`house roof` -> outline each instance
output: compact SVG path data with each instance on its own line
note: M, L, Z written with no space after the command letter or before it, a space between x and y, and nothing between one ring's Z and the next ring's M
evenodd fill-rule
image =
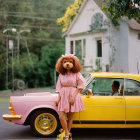
M136 30L140 30L140 24L134 19L129 20L127 17L126 21L131 29ZM65 34L66 35L71 29L73 25L76 21L79 15L82 11L84 6L88 1L89 0L84 0L83 3L80 8L78 13L73 20L71 24ZM93 0L101 9L102 7L102 2L103 4L102 0Z
M88 0L84 0L80 8L78 13L74 18L68 29L65 34L65 35L68 34L74 24L78 18L84 8L85 4L89 1ZM101 9L102 4L103 3L99 0L93 0Z
M102 6L102 1L100 0L93 0L101 9Z
M130 19L132 20L127 19L127 22L130 28L134 30L140 30L140 24L134 19Z
M140 30L140 24L134 19L130 19L130 21L127 17L127 20L126 20L130 28L134 30ZM102 8L102 0L92 0L95 1L96 4L101 8Z
M88 0L84 0L80 8L78 13L74 18L72 22L68 28L68 29L65 34L65 35L68 34L68 33L71 29L73 25L76 21L79 15L83 9L84 5L86 4Z

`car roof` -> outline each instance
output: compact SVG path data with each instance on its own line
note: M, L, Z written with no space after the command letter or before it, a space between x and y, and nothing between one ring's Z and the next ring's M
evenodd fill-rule
M129 73L125 73L111 72L89 72L91 73L93 77L104 77L117 78L125 78L132 79L140 81L140 74Z

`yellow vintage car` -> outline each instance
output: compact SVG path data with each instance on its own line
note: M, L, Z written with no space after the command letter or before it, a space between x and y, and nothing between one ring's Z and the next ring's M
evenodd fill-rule
M73 123L73 128L140 128L140 75L136 74L120 73L101 72L94 73L90 73L85 77L87 84L86 88L80 93L83 99L85 107L85 110L79 113L75 113ZM4 114L3 117L6 121L12 122L17 124L26 125L30 125L33 133L40 136L48 136L56 134L60 128L60 124L56 105L55 104L58 95L55 93L28 93L23 96L10 96L10 105L9 109L11 110L11 115ZM113 81L117 81L120 83L119 92L118 90L119 96L112 96L112 85Z

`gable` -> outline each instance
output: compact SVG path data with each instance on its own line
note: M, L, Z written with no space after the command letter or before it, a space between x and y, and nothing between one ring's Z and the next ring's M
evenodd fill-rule
M91 25L93 20L93 16L97 13L101 13L102 14L104 19L106 19L106 17L102 10L100 8L98 4L93 0L85 0L81 6L81 7L78 14L77 14L69 28L67 32L65 33L68 34L72 34L86 32L90 30L90 25Z

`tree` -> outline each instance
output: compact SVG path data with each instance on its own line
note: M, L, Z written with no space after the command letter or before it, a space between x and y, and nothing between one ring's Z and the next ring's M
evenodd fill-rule
M80 7L83 1L84 0L75 0L75 2L68 7L67 8L63 17L57 19L57 21L58 25L62 25L63 26L62 31L62 32L66 32L71 23L75 16L77 14Z
M62 36L61 29L56 23L57 18L61 17L64 12L66 7L71 4L74 0L59 0L29 0L24 1L18 0L1 0L0 3L0 67L0 80L1 82L0 89L5 89L6 65L6 48L5 50L6 42L6 34L10 40L14 40L14 46L16 49L17 43L17 34L9 31L3 34L3 30L9 28L16 28L17 31L26 29L30 29L32 31L29 33L25 33L25 32L21 34L20 45L20 66L19 68L16 62L17 58L17 52L18 51L14 50L14 61L15 79L23 79L26 83L28 82L29 87L47 86L51 86L53 84L53 76L55 68L55 64L57 60L64 52L65 44L64 39L60 36ZM11 80L11 52L9 52L9 70L8 74L9 84ZM26 46L27 41L28 46L34 66L34 70L33 70L29 60L27 51Z
M106 13L109 19L111 20L114 25L118 25L119 24L119 20L120 20L122 16L128 17L129 19L133 18L138 22L140 23L140 0L104 0L103 5L102 3L102 8Z

